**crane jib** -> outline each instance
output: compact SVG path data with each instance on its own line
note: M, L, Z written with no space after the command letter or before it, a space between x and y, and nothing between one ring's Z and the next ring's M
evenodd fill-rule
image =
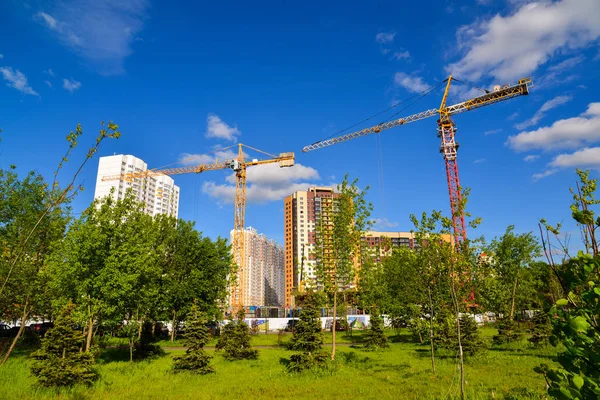
M520 80L518 84L512 86L506 85L504 87L496 86L493 91L457 104L449 106L442 110L432 109L405 117L401 118L337 137L320 141L304 147L302 151L307 152L375 133L412 122L438 115L440 112L444 112L448 115L452 115L479 108L515 97L529 94L529 86L532 82L528 77Z

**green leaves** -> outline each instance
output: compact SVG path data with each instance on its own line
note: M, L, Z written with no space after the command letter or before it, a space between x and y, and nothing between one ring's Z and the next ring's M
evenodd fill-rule
M569 301L568 300L563 298L564 299L559 299L556 303L557 306L564 306L568 305Z

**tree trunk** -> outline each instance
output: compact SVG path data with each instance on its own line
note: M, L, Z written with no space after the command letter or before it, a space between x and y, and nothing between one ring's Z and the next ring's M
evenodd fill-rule
M140 340L141 338L142 331L144 320L145 319L141 319L139 322L138 336L137 339Z
M152 324L152 328L151 333L153 338L155 337L156 321L153 321Z
M451 275L452 282L451 287L451 292L454 305L455 309L455 316L457 332L457 337L459 352L460 378L461 376L461 399L464 400L465 398L465 384L464 363L462 343L461 337L460 320L459 304L456 292L454 280Z
M28 298L27 298L25 303L21 320L21 325L19 330L17 334L12 342L10 347L9 348L2 361L1 365L4 365L7 361L11 353L14 349L17 343L23 332L25 327L25 323L28 315Z
M428 291L430 306L430 344L431 354L432 370L435 375L436 370L435 365L435 356L434 339L433 318L433 304L431 294L431 289L429 286Z
M132 364L133 360L133 351L134 339L132 338L130 338L129 341L130 364Z
M515 276L515 279L512 292L512 297L510 315L510 321L512 321L514 317L515 301L517 284L518 280L518 276L519 275Z
M336 323L337 309L336 311L337 305L337 291L338 290L334 291L333 302L333 314L332 335L332 349L331 360L333 361L335 360L336 344Z
M89 352L91 345L93 334L93 326L94 320L93 322L93 317L90 315L88 323L87 335L86 346L86 352Z
M173 311L172 323L171 338L170 338L173 343L175 338L176 324L176 313L177 312Z

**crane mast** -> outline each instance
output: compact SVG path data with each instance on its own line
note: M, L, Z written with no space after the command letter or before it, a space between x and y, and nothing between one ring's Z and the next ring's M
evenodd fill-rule
M234 262L237 266L236 276L230 288L230 305L234 312L243 307L247 284L249 278L245 255L245 229L246 191L246 171L247 167L274 163L278 163L280 168L293 167L295 158L293 152L281 153L277 156L273 155L243 144L237 144L238 152L237 157L231 160L209 164L200 164L195 166L159 169L106 176L102 177L102 181L119 180L131 181L136 179L162 175L173 175L189 173L201 173L206 171L230 169L234 171L236 178L236 190L234 202L234 225L232 241L232 250ZM243 146L267 155L273 158L262 160L254 159L250 161L245 160Z
M307 152L319 149L351 140L424 119L435 116L439 116L437 123L438 136L441 140L440 151L444 157L455 240L457 245L466 240L466 231L457 159L457 152L459 145L456 141L455 135L457 128L451 117L456 114L476 109L516 97L529 94L529 88L534 85L529 77L521 79L514 85L495 86L493 91L486 91L486 94L449 106L445 106L453 79L451 75L446 81L446 86L440 107L436 109L431 109L370 127L344 135L316 142L304 147L302 151Z

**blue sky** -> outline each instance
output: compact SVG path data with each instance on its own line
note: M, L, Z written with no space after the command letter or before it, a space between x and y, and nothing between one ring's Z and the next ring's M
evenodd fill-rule
M118 141L104 143L99 155L132 154L145 160L151 168L194 161L210 162L214 150L241 142L271 153L295 151L296 168L256 167L250 170L246 224L283 243L283 197L298 189L340 182L345 173L369 186L379 230L410 230L409 214L438 209L449 211L446 177L433 118L360 139L304 154L301 147L330 136L452 75L485 89L530 75L535 83L530 95L456 116L461 184L472 189L470 211L484 220L477 232L489 238L501 234L510 223L520 232L536 230L539 218L569 222L570 187L575 183L574 167L588 167L596 178L600 167L600 51L600 3L596 0L529 1L515 0L481 0L422 2L220 2L216 4L138 0L58 1L6 1L0 3L0 123L2 134L0 168L16 164L21 173L35 169L49 178L66 147L65 136L80 121L84 130L79 151L64 172L64 182L95 138L101 120L118 122L123 135ZM180 217L197 221L197 227L208 236L228 236L233 223L233 181L228 171L174 177L181 188ZM80 177L86 189L73 203L78 213L92 201L98 159L94 159ZM397 115L408 115L439 105L441 90L437 90ZM451 103L481 93L469 86L456 85L451 94ZM402 105L355 128L378 124L402 109ZM572 224L566 224L576 243L578 236Z

